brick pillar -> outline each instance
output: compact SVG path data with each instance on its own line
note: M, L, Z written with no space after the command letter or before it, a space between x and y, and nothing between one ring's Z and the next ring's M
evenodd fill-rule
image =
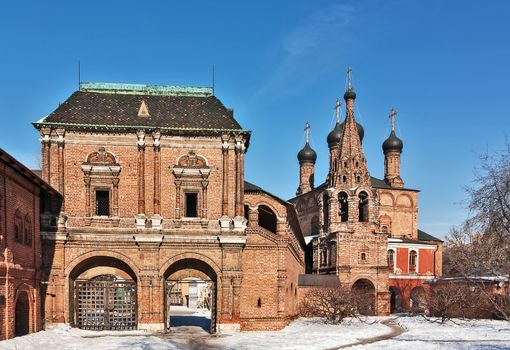
M112 180L113 185L112 198L113 205L112 210L112 215L115 216L119 216L119 212L118 193L118 189L119 179L118 177L114 177Z
M235 193L236 197L235 204L235 216L238 217L243 216L243 212L244 208L243 203L243 195L242 191L244 187L242 183L243 179L243 171L244 173L243 165L244 145L243 141L238 140L236 143L236 149L235 147L236 155L236 163L235 161L236 167L236 184Z
M175 219L180 219L181 217L181 201L180 197L181 193L181 185L182 181L175 180L176 191L176 195L175 212Z
M138 141L137 146L138 144L138 155L139 153L138 160L138 214L145 214L145 154L145 140L144 142L145 135L145 131L138 131L137 133Z
M62 202L62 211L65 211L65 207L64 182L65 171L64 156L64 143L65 129L58 129L56 130L58 138L57 140L58 148L58 176L59 180L58 185L58 189L61 194L63 199Z
M249 211L248 216L249 214L248 225L250 227L257 227L258 225L258 219L259 215L258 212L258 208L255 208L249 207Z
M90 182L91 184L90 174L86 174L84 178L85 188L86 195L85 202L86 203L85 212L86 217L91 217L91 203Z
M203 219L207 219L207 189L208 181L203 180L201 184L202 184L202 190L203 188L202 195L202 217Z
M42 170L41 168L42 174L42 178L49 184L51 184L50 177L50 146L51 148L50 138L51 128L41 128L40 132L41 136L40 140L42 145Z
M153 132L153 137L154 141L153 145L154 149L154 196L153 194L154 199L153 203L154 207L154 214L161 215L161 207L160 203L161 193L160 185L161 179L161 174L160 163L161 165L160 156L161 158L160 151L160 132Z
M228 162L229 154L229 149L228 136L223 138L222 148L223 170L222 197L222 216L228 216L228 180L229 170L228 172L229 166Z

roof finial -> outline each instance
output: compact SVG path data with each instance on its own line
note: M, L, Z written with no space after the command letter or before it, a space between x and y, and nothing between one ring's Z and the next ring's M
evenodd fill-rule
M394 133L395 129L395 118L397 114L395 107L392 107L390 115L391 123L391 129Z
M336 118L336 123L339 123L340 114L341 102L340 98L337 98L335 106Z
M305 129L306 141L307 144L309 141L309 134L310 124L308 120L306 123Z
M348 82L348 88L349 90L352 89L352 68L350 67L349 66L347 74Z

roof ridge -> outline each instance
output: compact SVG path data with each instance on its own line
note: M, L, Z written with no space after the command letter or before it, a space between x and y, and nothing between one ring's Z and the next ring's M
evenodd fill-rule
M185 95L189 96L206 97L213 96L213 89L210 87L205 87L199 86L195 87L191 86L178 86L166 85L144 84L118 83L94 82L80 82L79 87L79 91L86 92L91 92L111 94L123 94L146 95L180 96Z

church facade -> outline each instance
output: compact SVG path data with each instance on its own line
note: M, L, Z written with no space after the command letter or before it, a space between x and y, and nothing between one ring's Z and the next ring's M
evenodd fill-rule
M340 99L336 104L336 125L327 137L329 149L329 171L324 183L314 188L314 168L317 155L308 142L309 123L306 128L307 138L306 144L298 154L300 169L300 181L295 198L289 200L296 206L303 233L308 242L307 253L307 273L331 275L338 275L340 284L346 285L365 298L364 313L384 315L390 312L423 307L427 285L422 282L441 275L442 254L442 241L418 229L418 190L406 188L400 174L400 158L404 143L395 134L394 122L396 111L391 110L392 126L390 135L382 146L385 158L383 180L371 176L367 168L367 163L362 144L365 129L355 120L354 106L356 94L352 86L349 71L348 75L349 84L344 96L346 106L344 122L340 123Z
M74 93L52 113L34 124L42 138L42 178L63 196L62 210L52 226L42 231L43 269L47 284L43 302L45 324L64 323L86 329L144 329L161 331L169 328L172 322L173 288L180 281L201 280L210 287L208 304L211 310L211 332L241 330L281 329L297 314L298 275L304 273L304 241L294 206L283 200L244 180L244 156L249 146L250 132L239 126L232 113L213 94L211 88L161 86L130 84L82 83L79 90Z

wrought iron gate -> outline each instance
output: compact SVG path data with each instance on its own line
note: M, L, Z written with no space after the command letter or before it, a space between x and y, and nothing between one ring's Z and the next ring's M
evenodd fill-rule
M110 275L102 275L89 280L79 280L75 281L75 316L76 324L79 328L93 330L127 330L136 329L137 324L136 311L136 283L131 280L119 280L116 276Z

